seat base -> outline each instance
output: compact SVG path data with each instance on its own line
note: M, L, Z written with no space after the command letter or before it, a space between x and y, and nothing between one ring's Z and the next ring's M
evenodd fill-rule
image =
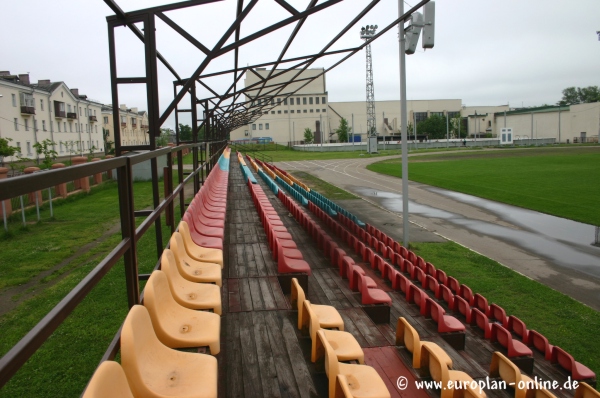
M299 284L307 295L308 289L308 274L304 273L289 273L287 274L281 274L277 276L280 286L284 295L288 295L291 294L291 286L292 284L291 279L296 278Z
M360 306L375 324L385 324L390 322L390 311L391 307L389 305L381 304L376 304L372 305L366 305Z
M466 335L465 332L451 332L449 333L441 333L440 336L452 347L457 350L464 350L465 348Z
M524 372L528 374L532 374L533 373L534 365L534 358L532 357L514 357L509 359Z

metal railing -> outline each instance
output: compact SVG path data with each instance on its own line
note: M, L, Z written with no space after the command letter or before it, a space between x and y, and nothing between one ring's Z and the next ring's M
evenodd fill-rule
M193 180L195 194L199 190L200 184L215 166L227 143L226 141L209 142L183 145L176 147L168 147L131 156L124 156L41 173L18 176L0 181L0 201L47 189L60 184L116 169L117 175L119 209L122 238L118 244L47 314L15 345L0 359L0 387L7 383L11 378L44 343L118 261L124 259L125 279L129 309L140 302L139 280L146 278L138 273L137 243L154 223L155 227L158 259L163 249L161 216L165 213L167 224L171 229L171 233L175 231L173 214L175 200L179 197L179 205L182 217L185 210L184 186ZM154 208L149 211L135 211L134 206L133 177L132 166L150 160L153 170L153 184ZM168 155L165 170L165 198L159 198L157 171L157 157ZM190 148L194 156L193 171L184 179L182 150ZM113 359L119 349L120 329L102 359ZM173 155L177 155L177 185L173 187ZM212 157L203 160L207 145L211 148ZM136 228L136 217L146 217Z
M275 144L252 144L248 145L233 141L229 143L232 149L232 150L239 151L243 153L252 153L253 157L257 158L266 163L272 163L272 157L264 153L259 150L261 146L264 147L267 145L277 145Z

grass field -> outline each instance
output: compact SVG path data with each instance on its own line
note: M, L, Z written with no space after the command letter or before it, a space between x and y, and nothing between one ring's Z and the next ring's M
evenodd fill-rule
M97 265L100 259L114 247L121 237L120 228L109 234L105 230L118 223L118 207L116 183L109 183L93 189L91 194L77 196L55 207L55 216L52 220L47 209L41 212L42 222L33 224L23 229L11 224L11 233L2 238L2 266L0 270L4 287L17 285L29 282L30 286L22 293L8 300L19 300L19 306L0 318L0 356L4 354L15 344ZM85 387L108 346L124 319L128 310L122 261L115 265L76 309L19 371L0 391L0 397L58 397L79 396ZM138 264L140 273L150 273L157 261L153 226L138 242ZM151 183L137 182L134 186L136 209L141 209L151 204ZM65 265L40 281L31 280L39 273L64 261L69 257L73 257ZM164 246L170 236L169 231L163 222ZM79 250L82 245L92 242L96 244L88 250Z
M315 177L308 173L300 171L292 171L291 174L302 182L318 192L323 195L329 198L341 200L350 199L359 199L358 197L327 182Z
M600 225L600 213L597 208L600 191L600 146L593 147L557 148L543 148L512 150L485 151L474 153L453 153L418 156L410 159L409 174L410 180L530 209L594 225ZM369 165L367 169L381 173L401 177L401 159L392 159Z

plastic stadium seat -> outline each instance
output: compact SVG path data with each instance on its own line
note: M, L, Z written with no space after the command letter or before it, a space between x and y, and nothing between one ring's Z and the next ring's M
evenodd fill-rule
M553 345L550 345L546 337L534 330L530 330L528 333L528 340L527 344L533 347L537 350L543 354L546 360L552 360L552 354L554 347Z
M214 263L208 263L195 260L190 257L185 250L182 237L177 231L171 236L170 243L170 249L174 256L178 268L182 276L186 279L193 282L210 283L215 283L219 288L222 284L222 272L221 265Z
M389 295L381 289L375 288L368 288L368 282L367 277L357 272L356 274L358 278L359 286L362 286L361 293L361 302L363 305L374 304L391 304L391 299Z
M430 275L425 275L425 288L433 293L435 297L439 299L440 297L440 293L439 284L437 280L433 277Z
M509 358L525 356L532 356L533 354L530 348L524 344L517 340L513 339L509 331L507 330L499 324L495 323L491 323L491 341L493 342L498 341L503 347L507 349L507 355Z
M438 327L438 333L463 332L465 331L465 325L453 316L445 315L445 310L435 301L428 297L426 300L426 312L431 315L431 318L437 323Z
M338 383L344 386L342 389L349 390L352 397L358 397L389 398L390 394L384 382L375 369L367 365L353 364L347 364L338 362L337 357L333 348L328 342L324 332L320 329L318 332L319 337L323 343L325 354L325 368L329 381L329 397L333 398L341 396L336 391ZM338 375L341 376L338 382Z
M409 304L412 303L416 304L420 310L420 314L426 316L427 314L427 307L426 300L428 297L427 293L422 290L417 286L413 284L409 288L407 296L407 300Z
M438 355L438 352L427 345L422 345L421 362L421 367L427 367L431 377L435 382L441 382L443 386L448 386L452 380L452 385L455 385L459 383L471 383L473 380L467 373L449 369L444 358ZM456 391L447 387L441 389L441 398L454 398Z
M103 361L94 373L82 397L83 398L102 398L109 397L134 398L129 385L125 374L120 364L114 361Z
M545 389L541 388L542 389L536 389L535 392L535 398L557 398L556 395L552 394L552 393Z
M347 253L343 249L339 247L335 247L332 252L330 260L331 265L337 267L340 261L343 257L347 255Z
M456 278L449 276L448 276L446 280L446 281L445 285L449 287L455 294L459 294L460 284Z
M413 356L413 368L418 369L421 367L421 345L428 345L437 352L439 358L443 358L448 368L452 369L452 360L442 348L435 343L431 342L421 341L417 331L412 326L404 317L399 317L396 330L396 346L405 346L409 352L411 352Z
M442 300L447 303L446 304L449 310L453 311L455 306L454 299L455 296L450 289L446 286L440 283L439 288L439 297L435 297Z
M516 317L512 315L508 317L507 325L507 329L512 332L519 336L522 342L527 345L528 343L528 336L529 332L526 327L525 323Z
M414 285L413 284L406 276L402 274L398 274L397 277L400 280L396 283L399 287L400 291L401 291L405 294L405 298L408 302L408 296L410 291L410 287Z
M333 306L311 304L311 307L319 319L321 329L322 328L329 329L336 328L340 330L344 330L344 323L338 311ZM299 284L297 278L292 278L291 293L291 303L293 308L295 306L298 311L298 328L300 331L309 327L309 320L303 304L305 300L305 294L302 288Z
M305 299L304 304L306 312L309 318L309 332L312 344L311 351L311 361L315 362L324 356L323 342L321 342L317 334L318 330L322 330L322 334L332 346L339 361L357 361L364 365L364 353L361 347L352 334L344 331L336 330L331 330L321 329L319 319L313 310L310 302Z
M467 285L463 284L462 284L459 289L458 295L464 299L469 305L469 306L473 306L474 304L474 295L472 291Z
M447 280L447 276L445 272L439 269L437 269L436 272L435 277L441 285L445 285Z
M489 307L489 311L488 318L492 321L494 320L498 322L505 328L507 327L508 323L508 318L507 318L505 310L503 308L496 304L491 304Z
M381 273L382 277L383 278L384 278L383 273L384 272L383 270L385 262L383 258L379 255L375 254L373 260L372 268L375 269L376 269Z
M491 339L491 326L488 317L482 312L477 308L472 308L471 315L471 325L475 325L479 328L484 332L484 339Z
M564 350L557 346L554 346L552 353L552 363L557 363L564 369L569 372L574 380L595 380L596 374L584 365L578 362L576 362L572 356Z
M514 398L527 398L532 395L528 393L527 385L532 385L532 380L527 376L522 374L519 368L514 363L501 353L497 351L495 351L492 356L489 374L490 377L495 378L500 378L514 389Z
M278 273L305 273L311 276L311 269L309 264L305 260L291 257L288 257L286 254L287 250L284 250L282 246L279 246L278 250ZM297 253L298 251L294 252L294 257L297 257Z
M194 223L193 217L187 210L183 216L182 220L187 222L190 229L190 234L192 239L198 246L207 247L223 250L223 230L219 229L219 236L211 235L204 233L199 232L195 222Z
M359 282L358 273L366 277L367 283L367 287L372 289L376 289L377 285L375 281L371 278L365 275L365 271L359 266L348 262L344 264L347 266L345 273L348 278L349 282L349 288L353 291L362 291L362 287Z
M436 276L436 271L437 271L435 267L432 263L428 262L427 261L425 268L425 270L426 274L431 276L435 278Z
M206 397L217 397L218 371L217 361L213 356L196 353L182 352L169 348L160 342L154 332L149 314L146 308L140 305L135 305L130 310L123 325L121 333L121 363L134 396L153 397L163 397L168 396L205 398Z
M161 271L154 271L145 286L144 293L144 306L148 309L154 329L159 340L168 347L173 348L198 347L209 346L211 355L217 355L220 350L220 325L221 319L218 314L208 312L191 310L180 305L176 302L171 293L166 275Z
M415 282L416 285L417 283L422 286L424 289L427 285L426 275L423 270L417 267L414 267L413 270L412 278Z
M468 303L465 299L458 295L455 295L454 302L454 311L461 314L465 317L466 323L470 324L471 320L471 312L472 312L471 308Z
M474 307L478 309L484 314L487 316L489 315L489 307L487 299L483 296L478 293L474 295Z
M382 276L382 279L387 280L393 281L395 279L395 275L398 271L389 263L384 261L382 265L383 267L381 272Z
M176 265L176 261L173 254L170 249L165 249L161 257L161 269L167 276L172 295L179 304L187 308L199 310L211 310L220 315L222 310L221 297L221 292L219 286L212 284L191 282L182 277Z
M578 387L575 392L574 398L600 398L600 392L597 391L588 384L584 382L580 382Z
M219 264L223 269L223 251L219 249L204 247L197 245L192 239L189 227L186 221L181 221L179 225L178 230L182 237L185 249L189 256L199 261Z
M426 270L426 263L424 259L420 256L417 256L417 260L415 265L419 268L424 271Z

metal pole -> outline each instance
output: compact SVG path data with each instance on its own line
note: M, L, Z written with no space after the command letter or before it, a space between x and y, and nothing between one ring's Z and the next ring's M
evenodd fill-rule
M8 233L7 220L6 209L4 200L1 201L2 205L2 209L5 232L6 230Z
M534 134L534 116L532 111L531 113L531 136L533 140Z
M40 217L39 202L39 197L37 192L34 192L35 196L36 210L38 223L40 221Z
M352 112L352 133L351 131L352 137L352 144L354 147L354 140L355 142L354 137L354 115Z
M292 130L293 142L295 142L295 122L292 122L293 127Z
M399 22L399 47L400 79L401 116L402 158L402 187L403 215L403 243L404 247L408 247L409 239L409 227L408 218L409 214L408 189L408 161L407 157L408 153L407 148L407 115L406 92L406 74L405 51L405 44L404 21ZM404 13L404 4L403 0L398 0L398 12L400 18Z
M446 125L447 129L447 149L449 146L449 125L448 112L446 112L446 121L447 127Z
M26 222L24 208L23 197L21 194L20 198L20 202L22 214L22 219L24 228L26 226Z
M320 120L319 127L320 131L321 151L323 151L323 140L324 138L323 133L322 118L320 113Z
M506 128L506 109L504 112L504 128Z
M383 133L383 148L384 152L386 148L386 143L385 141L386 135L385 133L387 126L384 126ZM383 112L383 119L385 122L385 112Z
M561 140L561 110L559 105L558 116L558 133L559 139L558 141L560 144Z
M51 188L48 188L49 199L50 213L52 219L53 217L53 208L52 199Z

